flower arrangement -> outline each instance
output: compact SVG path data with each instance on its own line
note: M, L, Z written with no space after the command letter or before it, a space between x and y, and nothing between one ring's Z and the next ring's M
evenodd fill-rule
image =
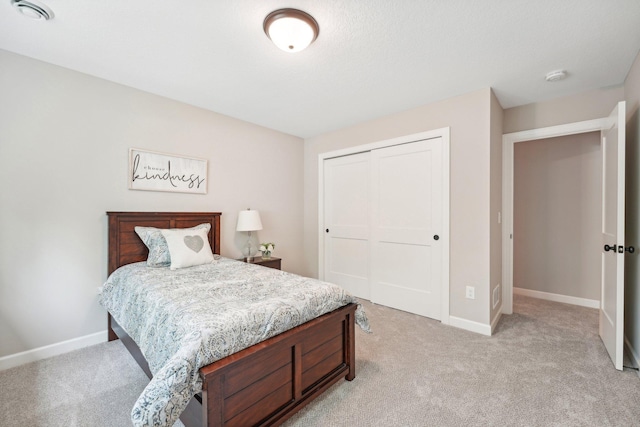
M260 246L260 250L262 253L262 257L264 258L268 258L271 256L271 252L275 249L275 244L270 242L266 243L261 243Z

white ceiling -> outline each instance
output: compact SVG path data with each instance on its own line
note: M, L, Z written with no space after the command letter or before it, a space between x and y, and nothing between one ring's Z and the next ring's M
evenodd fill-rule
M622 84L640 47L640 0L289 0L161 0L42 0L56 15L52 21L33 21L17 13L8 0L0 0L0 48L153 93L304 138L490 86L506 108L610 86ZM320 25L320 37L306 50L295 55L278 50L263 33L262 22L268 13L282 7L296 7L313 15ZM570 76L562 82L546 83L546 72L565 68Z

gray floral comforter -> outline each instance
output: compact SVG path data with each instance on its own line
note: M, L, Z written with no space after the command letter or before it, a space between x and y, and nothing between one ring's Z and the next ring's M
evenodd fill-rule
M336 285L272 269L220 257L215 263L174 270L148 267L145 262L126 265L115 271L100 290L99 301L140 347L154 376L137 401L131 413L134 426L170 426L176 421L193 395L201 391L202 385L198 372L199 368L285 331L356 300L353 296ZM360 306L356 313L356 321L363 330L369 330L367 318Z

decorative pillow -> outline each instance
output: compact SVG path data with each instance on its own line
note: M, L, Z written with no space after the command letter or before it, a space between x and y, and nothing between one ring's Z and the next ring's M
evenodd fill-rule
M171 261L170 270L198 265L212 263L214 259L207 237L208 230L202 229L171 229L167 230L161 230L162 234L166 240L169 249Z
M134 229L135 231L149 250L147 261L147 265L151 267L161 267L170 266L171 262L170 252L165 239L160 229L152 227L148 227L136 226ZM211 227L211 223L204 223L185 230L205 229L208 233Z

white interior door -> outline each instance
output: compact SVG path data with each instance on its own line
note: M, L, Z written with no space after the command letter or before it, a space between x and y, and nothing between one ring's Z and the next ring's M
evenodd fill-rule
M617 370L623 370L624 261L625 249L624 235L625 231L625 115L625 102L620 102L609 117L609 126L602 131L603 175L602 189L603 193L602 230L602 289L600 309L599 332L602 340Z
M324 160L324 222L325 226L324 265L324 280L340 285L355 296L370 300L369 267L370 256L369 251L369 160L370 154L367 152Z
M442 303L442 247L440 239L442 232L442 137L374 150L371 151L371 242L372 258L371 273L372 279L371 298L373 302L440 320Z

